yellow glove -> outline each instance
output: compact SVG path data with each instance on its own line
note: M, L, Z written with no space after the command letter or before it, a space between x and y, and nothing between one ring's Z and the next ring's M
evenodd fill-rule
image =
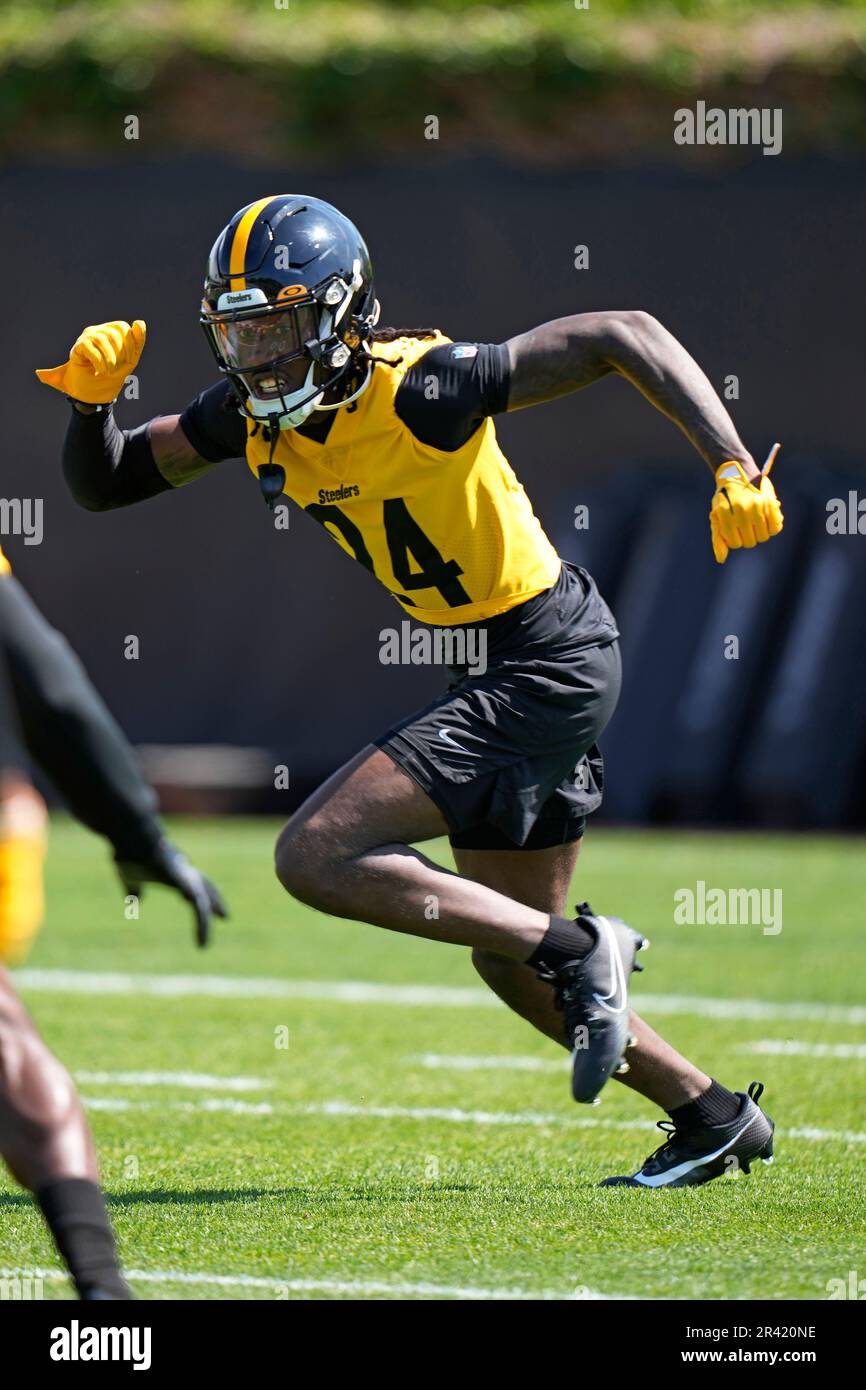
M752 548L780 532L783 527L783 515L769 473L780 446L775 444L758 480L748 481L744 467L737 461L724 462L715 472L717 486L709 515L714 556L718 563L724 564L731 549Z
M36 374L40 381L62 392L74 400L90 404L106 404L116 399L126 379L136 367L145 343L146 327L144 320L136 320L131 325L124 321L114 321L85 328L74 343L67 362L53 369L37 369Z
M40 797L28 787L0 802L0 964L14 964L20 962L26 955L41 926L44 912L43 868L46 848L45 807Z

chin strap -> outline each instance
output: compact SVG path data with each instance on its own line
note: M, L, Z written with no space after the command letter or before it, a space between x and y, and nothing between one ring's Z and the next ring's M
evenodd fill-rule
M374 359L368 359L367 362L366 374L361 384L354 393L333 404L319 404L312 407L316 411L331 411L339 409L353 402L365 391L369 384L371 379L373 363Z

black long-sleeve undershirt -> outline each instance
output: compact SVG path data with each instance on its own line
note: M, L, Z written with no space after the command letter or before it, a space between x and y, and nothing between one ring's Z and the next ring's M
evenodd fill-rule
M447 453L459 449L487 417L507 409L509 376L508 355L505 346L461 342L435 345L408 370L395 395L394 412L417 439ZM85 415L73 407L62 451L63 472L74 499L87 510L100 511L131 505L172 488L156 467L150 443L150 422L131 430L120 430L110 409ZM229 382L222 379L191 401L180 416L181 429L200 458L213 463L245 456L248 429ZM334 417L311 417L298 432L323 442ZM377 370L389 370L385 362Z
M115 422L112 409L85 414L73 407L62 449L62 463L65 480L75 501L88 510L99 511L130 505L168 490L171 486L160 473L154 460L149 437L149 423L130 430L121 430Z

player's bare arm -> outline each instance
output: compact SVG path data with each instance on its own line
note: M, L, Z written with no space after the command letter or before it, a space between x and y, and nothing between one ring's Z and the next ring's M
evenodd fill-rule
M179 414L156 417L148 423L148 437L155 465L163 478L173 487L180 487L211 471L216 465L200 456L189 441L182 427Z
M642 311L606 311L573 315L550 321L507 341L511 367L509 411L552 400L578 390L610 374L618 374L633 384L648 401L680 428L712 471L730 460L740 462L749 480L760 475L753 458L742 442L728 412L702 369L672 334L650 314Z

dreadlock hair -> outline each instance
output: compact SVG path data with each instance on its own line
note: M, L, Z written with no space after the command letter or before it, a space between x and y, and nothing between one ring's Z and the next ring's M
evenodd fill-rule
M384 326L372 328L369 336L372 341L385 342L391 342L403 337L422 339L437 337L438 330L434 328L401 328Z
M402 328L387 326L370 328L366 333L362 353L363 358L373 366L380 364L392 367L398 366L402 361L402 356L395 359L383 358L374 358L366 345L373 342L390 343L403 338L412 338L421 340L435 338L440 330L428 327L418 328Z

